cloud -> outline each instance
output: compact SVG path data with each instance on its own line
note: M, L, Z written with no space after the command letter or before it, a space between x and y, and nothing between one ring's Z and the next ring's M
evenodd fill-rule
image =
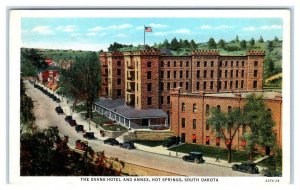
M241 30L248 31L253 31L257 29L253 26L248 26L250 27L246 27Z
M123 34L119 34L115 36L118 37L122 37L120 38L127 37L127 35Z
M77 28L75 25L68 25L66 26L60 26L55 29L61 31L66 32L72 32L78 29Z
M199 27L201 28L200 29L209 30L213 30L228 29L233 27L226 25L215 26L207 25L203 25Z
M148 25L154 28L163 28L168 27L168 25L162 24L151 23Z
M98 33L92 32L90 32L85 35L87 36L94 36Z
M153 33L153 35L158 36L163 36L171 34L191 34L191 31L187 29L180 29L172 31L161 32L157 32Z
M101 31L106 30L115 30L126 29L132 27L132 25L130 24L123 24L119 25L112 25L105 27L101 26L97 26L93 28L88 29L88 31L93 32Z
M154 32L153 35L158 36L164 36L170 33L171 32Z
M265 25L260 27L259 28L259 29L266 30L280 29L283 27L280 25L273 25L267 26L269 25Z
M46 35L49 34L54 34L54 33L50 28L49 26L37 26L33 28L32 31L37 33Z
M145 27L143 26L137 26L136 29L139 30L143 29Z

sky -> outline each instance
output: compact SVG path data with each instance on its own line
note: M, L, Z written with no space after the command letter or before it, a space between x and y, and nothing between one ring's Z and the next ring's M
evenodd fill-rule
M144 26L151 26L152 32L146 33L146 44L151 45L162 42L167 38L170 42L173 38L182 39L195 40L197 43L202 42L207 42L211 36L217 41L223 38L225 41L234 40L238 34L240 40L244 39L248 40L252 38L258 39L261 35L266 40L272 40L276 36L280 39L282 39L283 22L281 18L27 18L21 19L21 46L31 48L60 49L89 50L97 51L102 50L106 51L109 45L115 42L126 44L131 44L136 45L144 43Z

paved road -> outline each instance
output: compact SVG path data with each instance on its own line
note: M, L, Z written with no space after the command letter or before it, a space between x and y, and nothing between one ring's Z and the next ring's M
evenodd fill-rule
M96 151L104 151L107 156L112 157L116 157L123 161L135 164L157 169L174 173L181 175L192 176L256 176L245 173L233 171L229 168L207 164L196 164L182 161L182 160L177 158L136 150L128 150L104 144L103 141L97 140L89 140L89 145ZM72 126L71 128L68 123L66 123L64 119L65 115L58 115L55 111L55 107L58 106L58 103L54 102L49 98L37 89L36 89L27 81L25 81L27 95L31 97L34 102L34 113L36 118L36 122L37 126L41 129L47 128L49 126L58 126L61 135L65 135L69 136L69 145L74 146L76 140L87 140L82 137L82 133L77 133Z

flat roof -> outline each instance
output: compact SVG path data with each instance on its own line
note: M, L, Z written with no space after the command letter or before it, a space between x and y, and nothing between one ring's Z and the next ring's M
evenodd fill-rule
M155 118L166 118L167 116L167 114L161 109L153 109L139 110L126 105L124 99L117 99L113 100L105 98L100 98L93 104L100 106L109 110L125 117L129 119L136 119Z

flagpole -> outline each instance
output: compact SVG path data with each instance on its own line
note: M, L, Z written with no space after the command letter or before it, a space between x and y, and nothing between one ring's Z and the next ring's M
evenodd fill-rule
M144 50L145 48L145 24L144 26Z

